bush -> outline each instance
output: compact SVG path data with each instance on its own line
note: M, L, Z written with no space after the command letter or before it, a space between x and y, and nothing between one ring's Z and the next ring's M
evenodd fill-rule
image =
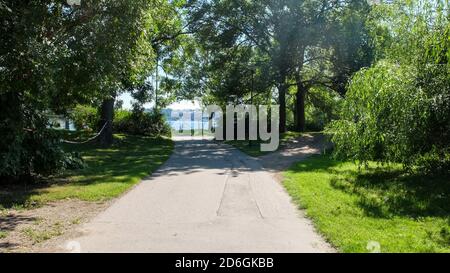
M27 101L24 102L17 99L16 94L10 92L0 95L0 182L24 180L30 180L35 176L46 176L60 172L65 169L70 168L77 167L82 160L78 155L65 153L62 149L60 141L61 137L61 131L54 130L46 128L49 124L47 108L37 109L37 106Z
M326 89L314 87L309 90L307 94L307 102L305 110L305 129L308 131L322 131L329 122L334 119L338 118L338 111L340 104L341 99L338 94L332 91Z
M127 110L123 110L122 109L115 111L113 121L113 130L116 132L121 133L125 133L129 131L128 128L131 122L131 116L132 112Z
M2 150L0 161L0 176L6 181L15 180L19 178L30 178L37 175L46 176L58 173L64 170L69 169L81 168L85 165L80 155L75 153L67 153L63 151L60 145L60 137L59 133L50 129L44 129L42 130L26 131L23 135L17 136L7 149Z
M99 118L99 114L97 109L91 106L77 105L72 111L70 114L70 118L72 119L77 130L83 130L87 129L92 131L96 129L98 125Z
M154 111L150 112L146 112L138 110L131 111L121 110L116 112L115 117L113 121L113 128L115 132L135 135L156 136L171 136L171 129L161 113Z
M125 110L119 110L114 113L113 126L113 128L114 132L119 133L124 133L129 134L132 130L131 126L132 122L131 115L131 111Z

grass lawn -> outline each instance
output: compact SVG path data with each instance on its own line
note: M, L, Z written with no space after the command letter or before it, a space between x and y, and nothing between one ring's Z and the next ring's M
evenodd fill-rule
M67 172L62 176L53 178L43 183L38 183L34 186L17 184L7 186L0 191L0 207L12 208L30 207L52 201L70 198L74 198L87 201L104 201L118 196L137 183L143 178L150 174L168 159L173 149L173 144L171 139L116 135L116 143L109 148L100 148L93 144L87 145L65 145L65 150L80 152L87 164L87 168Z
M271 152L262 152L260 149L260 144L265 142L258 140L251 141L251 145L249 145L249 141L247 140L233 140L231 141L225 141L226 144L229 144L237 148L243 152L253 157L256 157L264 155L269 153ZM280 134L280 146L284 144L285 142L298 137L302 136L303 133L289 131L284 133Z
M405 174L399 166L383 167L371 164L369 169L362 168L360 173L356 164L336 161L326 156L315 156L309 159L295 164L284 173L285 177L284 185L293 199L300 207L305 209L307 214L313 221L318 230L336 247L343 252L369 252L367 246L370 241L379 243L381 247L381 252L450 252L450 177L432 177Z

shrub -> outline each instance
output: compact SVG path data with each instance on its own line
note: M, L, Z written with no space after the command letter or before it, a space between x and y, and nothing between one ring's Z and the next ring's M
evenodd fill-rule
M122 110L119 110L115 111L113 121L113 129L115 132L122 133L127 133L130 131L128 127L130 126L131 121L131 111L120 109Z
M338 94L332 91L326 89L314 87L309 90L307 94L307 102L305 112L305 126L307 131L322 131L329 122L334 119L338 118L338 111L340 104L341 99Z
M161 113L154 111L150 112L146 112L138 110L131 111L121 110L115 114L115 117L113 123L113 127L115 132L119 133L123 133L135 135L156 136L171 136L171 129Z
M71 169L80 168L84 166L83 160L79 154L75 153L67 153L63 151L60 145L60 133L49 129L31 130L24 132L24 134L15 138L13 142L7 148L2 151L0 159L0 176L6 181L14 180L20 178L30 178L37 175L46 176L58 173L66 169Z
M84 130L86 129L90 130L94 130L97 128L99 119L99 114L97 109L93 107L89 106L81 105L77 105L72 111L70 114L70 118L72 119L77 130Z

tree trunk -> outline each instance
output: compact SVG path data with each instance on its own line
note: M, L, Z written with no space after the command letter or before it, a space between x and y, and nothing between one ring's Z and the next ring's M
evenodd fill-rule
M295 109L295 126L297 131L300 132L304 132L305 130L305 101L306 89L304 85L300 80L297 84L296 100Z
M305 97L307 88L302 81L302 74L305 56L305 47L301 47L299 54L299 62L295 78L297 90L296 95L294 114L294 123L296 131L301 132L305 132Z
M279 103L280 107L279 114L280 115L279 119L279 132L282 133L286 132L286 95L287 87L285 83L282 83L279 87Z
M109 98L102 101L99 125L100 130L106 123L106 125L104 129L100 135L98 139L99 143L104 146L109 146L113 144L113 132L112 123L114 111L114 98Z

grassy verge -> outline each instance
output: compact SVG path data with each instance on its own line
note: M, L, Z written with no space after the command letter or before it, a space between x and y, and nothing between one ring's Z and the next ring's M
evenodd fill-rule
M116 135L117 142L109 148L100 148L93 144L87 145L68 145L64 147L67 150L80 152L87 164L86 168L65 173L63 176L50 179L46 182L33 185L25 185L17 184L8 186L0 191L0 208L17 208L30 207L52 201L71 198L89 201L101 201L110 199L118 196L140 181L144 177L150 174L168 159L173 149L173 145L171 139L141 137L135 136Z
M250 145L248 140L234 140L232 141L225 141L226 144L229 144L237 148L243 152L253 157L258 157L269 153L271 152L262 152L260 149L260 144L265 142L258 140L251 141L251 145ZM304 133L298 132L289 131L284 133L280 134L280 143L279 147L280 147L287 142L293 139L301 137ZM315 134L313 133L308 133L311 134Z
M368 245L375 246L379 243L381 252L450 252L450 181L448 177L430 177L419 175L412 175L404 173L399 166L381 167L373 164L367 169L358 170L358 166L352 163L335 161L326 156L317 156L308 160L297 163L285 172L284 186L297 204L306 210L307 215L313 220L318 230L335 246L342 252L369 252Z

